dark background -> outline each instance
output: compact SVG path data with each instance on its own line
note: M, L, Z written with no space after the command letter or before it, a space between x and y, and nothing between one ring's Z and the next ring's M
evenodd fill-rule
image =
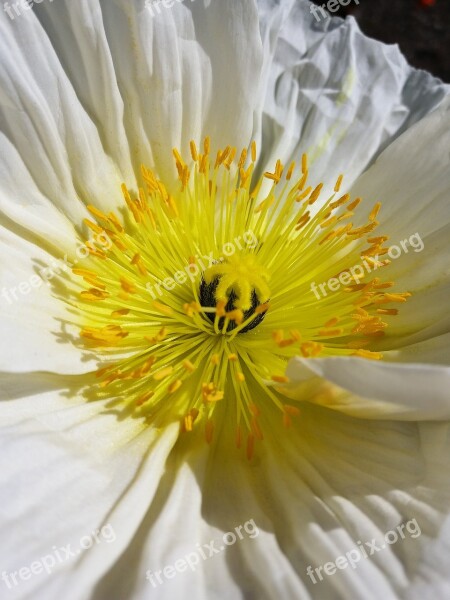
M450 84L450 0L360 0L359 6L352 0L347 8L341 7L339 11L332 14L344 17L350 14L354 16L363 32L370 37L390 44L397 43L410 64L417 68L425 69ZM313 0L315 4L326 7L326 0Z

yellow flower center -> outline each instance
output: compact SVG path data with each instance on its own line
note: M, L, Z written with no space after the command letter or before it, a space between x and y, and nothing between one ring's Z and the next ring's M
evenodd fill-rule
M89 257L83 267L72 270L84 281L77 306L82 322L81 337L88 348L96 348L100 360L96 398L110 398L127 414L159 427L178 419L183 432L189 432L202 421L207 442L211 442L218 419L235 424L236 446L246 445L247 457L252 457L255 440L264 438L260 416L269 402L275 406L287 428L300 408L289 403L276 384L287 382L284 373L288 359L299 354L307 358L354 355L379 360L382 354L370 350L398 310L384 305L405 301L409 294L386 290L395 286L378 275L388 266L386 236L371 237L380 206L378 202L356 226L352 220L362 199L339 193L343 176L339 177L329 198L319 202L324 185L309 186L307 156L303 155L298 168L294 162L286 169L278 160L273 170L255 182L253 176L256 160L256 147L253 142L249 153L244 149L237 160L236 148L227 147L211 159L209 138L205 139L201 153L191 141L191 164L186 163L177 150L173 150L180 183L179 188L171 193L150 169L142 168L143 188L133 191L121 186L128 211L121 220L115 213L104 214L93 206L88 207L95 220L84 221L97 234L106 235L112 243L108 251L86 241Z

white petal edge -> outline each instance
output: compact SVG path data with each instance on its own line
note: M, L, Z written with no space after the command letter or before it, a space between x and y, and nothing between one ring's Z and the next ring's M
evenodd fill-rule
M387 363L354 357L343 357L307 359L296 357L289 362L286 373L291 383L283 385L282 391L292 398L322 403L331 408L353 416L371 419L429 420L448 420L450 416L450 368L436 365ZM305 385L318 377L338 387L337 391L330 390L316 398L315 394L305 395Z

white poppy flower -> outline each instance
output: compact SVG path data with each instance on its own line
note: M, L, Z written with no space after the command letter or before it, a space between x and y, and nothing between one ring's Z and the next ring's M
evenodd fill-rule
M447 572L450 483L448 468L450 402L448 223L450 107L446 85L408 66L398 50L363 37L353 19L315 21L308 1L243 1L43 0L38 3L9 3L0 16L0 163L2 352L0 356L2 472L0 583L5 597L66 600L296 598L338 599L445 598L450 590Z

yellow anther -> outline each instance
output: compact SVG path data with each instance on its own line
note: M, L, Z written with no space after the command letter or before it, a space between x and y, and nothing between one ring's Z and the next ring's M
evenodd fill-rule
M296 165L294 160L290 165L286 174L286 180L289 181L292 177L293 172Z
M308 196L309 196L312 190L312 187L310 186L304 190L300 195L296 197L296 202L299 202L306 198Z
M192 158L194 162L197 162L198 158L198 153L196 145L194 140L191 140L190 143L190 149Z
M339 198L339 199L335 201L330 203L330 208L334 209L344 204L350 199L350 195L348 194L344 194L344 195ZM351 210L350 205L348 207L349 210Z
M236 155L237 149L234 147L232 147L230 152L228 156L224 161L223 163L228 170L230 169Z
M276 330L272 332L272 337L277 344L284 339L284 334L282 330Z
M337 217L335 216L333 216L322 223L321 222L320 227L324 229L331 225L335 225L337 221Z
M355 209L360 203L363 200L359 197L357 198L347 206L347 209L351 211Z
M344 333L344 329L340 328L335 328L337 329L331 329L321 330L319 331L319 335L325 337L333 337L342 335Z
M141 223L142 220L137 206L135 202L131 199L128 189L125 184L122 184L121 188L122 190L123 196L128 207L132 213L136 223Z
M333 318L326 322L325 325L326 328L335 326L338 322L340 320L336 317L333 317Z
M167 327L162 327L164 328L161 328L157 335L152 337L146 336L143 337L152 344L160 342L164 340L167 334Z
M284 405L284 410L288 415L293 416L299 416L300 414L300 409L291 405Z
M181 386L182 385L182 381L179 379L177 379L168 386L168 392L171 394L175 393Z
M98 277L98 276L99 275L92 271L86 269L78 268L73 268L72 270L73 274L83 277L89 277L90 279L94 279Z
M377 227L379 223L376 221L373 222L367 225L354 229L347 231L347 235L350 236L354 236L358 238L363 236L368 233L372 231Z
M127 293L135 293L136 291L136 286L124 278L122 278L124 277L120 278L120 284L122 289Z
M411 296L411 295L412 294L404 292L406 293L397 294L393 294L387 293L380 297L381 298L377 298L373 301L377 304L381 304L393 302L398 302L403 303L407 301L407 298Z
M83 221L87 227L88 227L95 233L100 233L104 232L104 229L95 223L91 221L88 219L84 219Z
M167 201L169 207L172 213L172 214L176 219L179 215L179 213L177 205L175 198L171 195L169 195ZM190 173L188 168L186 165L182 178L182 182L184 187L186 187L189 180Z
M322 183L317 186L316 187L312 193L308 201L308 204L311 205L318 199L322 190L323 186L323 184Z
M181 170L185 165L185 163L179 152L176 148L173 148L172 150L177 166L179 166Z
M367 241L368 243L373 244L380 244L388 240L389 238L389 236L381 236L373 238L368 238Z
M147 270L140 255L141 254L136 253L133 257L131 261L131 264L137 266L140 273L145 276L147 275Z
M308 171L305 171L299 181L295 189L299 191L303 190L308 178Z
M155 309L163 314L167 315L168 316L172 316L173 314L173 309L170 307L157 301L153 301L152 304Z
M90 213L97 218L104 221L109 221L108 216L94 206L88 204L87 208Z
M334 190L336 193L340 191L341 186L343 179L343 174L340 174L337 180L335 185Z
M156 361L156 357L154 356L150 356L144 363L141 368L141 375L147 374L149 372Z
M318 356L321 352L323 348L322 344L314 342L305 342L301 344L300 348L301 352L304 357L313 357Z
M114 318L119 318L128 314L129 314L130 310L128 309L120 309L112 312L111 315Z
M305 174L308 170L308 159L307 154L304 153L302 156L302 173L304 173Z
M287 383L290 381L288 377L283 375L272 375L271 380L278 383Z
M377 309L377 311L376 312L380 314L394 316L398 314L398 309Z
M369 220L371 221L375 221L381 207L381 203L377 203L372 210L369 216Z
M82 291L81 293L81 297L86 300L91 301L95 301L102 300L106 299L109 295L109 293L95 288L91 288L87 291Z
M352 354L354 356L361 357L366 359L379 360L383 357L382 353L376 352L372 352L364 349L360 349L358 350Z
M187 360L187 359L183 361L182 365L187 371L194 372L196 369L195 365L189 360Z
M238 166L239 170L243 169L244 166L246 161L248 152L246 148L244 148L241 153L240 158L238 162Z
M173 372L173 366L167 366L154 374L152 378L156 381L159 381L166 378L167 377Z
M149 391L144 394L138 397L136 401L136 405L139 406L141 406L150 399L154 396L154 391Z

